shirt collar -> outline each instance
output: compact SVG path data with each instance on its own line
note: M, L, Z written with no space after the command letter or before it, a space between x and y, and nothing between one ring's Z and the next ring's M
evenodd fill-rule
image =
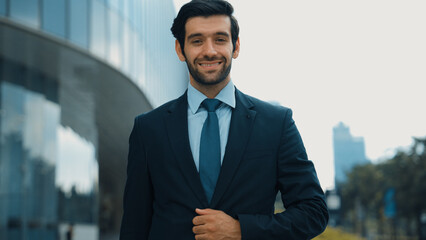
M188 104L191 111L194 115L198 110L200 106L200 105L207 97L202 93L196 89L189 83L188 86L188 90L187 94ZM219 93L215 98L226 104L232 108L235 108L236 103L235 94L235 89L234 85L232 81L229 81L229 82Z

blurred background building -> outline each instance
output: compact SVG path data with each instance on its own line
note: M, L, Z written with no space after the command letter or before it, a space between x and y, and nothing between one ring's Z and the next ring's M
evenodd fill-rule
M363 137L355 137L351 135L349 127L341 122L333 128L333 142L334 156L335 178L335 186L338 186L338 183L343 183L346 179L346 173L352 169L356 165L360 165L369 162L366 157L365 150L365 145Z
M335 189L325 191L327 204L329 209L329 226L335 227L342 224L342 212L341 185L346 182L348 173L357 165L365 164L369 162L366 157L365 150L365 145L363 137L354 137L350 132L350 128L341 122L333 128L333 143L334 157L335 179Z
M120 223L127 156L128 140L134 117L182 94L187 85L186 67L178 61L174 51L174 40L169 30L176 12L172 0L155 1L137 0L0 0L0 239L36 240L65 239L66 232L72 228L74 239L106 239L117 235Z

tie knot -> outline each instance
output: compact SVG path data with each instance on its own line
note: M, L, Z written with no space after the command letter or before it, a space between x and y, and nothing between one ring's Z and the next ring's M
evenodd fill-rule
M207 109L208 112L215 112L216 110L219 106L221 102L220 100L216 99L206 99L202 102L202 106Z

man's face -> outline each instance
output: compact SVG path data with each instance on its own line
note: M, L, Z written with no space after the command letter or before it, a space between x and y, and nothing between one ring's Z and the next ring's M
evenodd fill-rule
M216 15L208 17L197 17L189 18L186 23L185 28L186 33L185 38L184 53L183 55L179 44L176 40L176 51L181 61L186 61L190 75L190 80L192 84L209 85L215 85L224 82L229 82L232 59L237 57L239 52L239 38L237 41L235 51L233 52L233 46L232 42L230 18L225 15Z

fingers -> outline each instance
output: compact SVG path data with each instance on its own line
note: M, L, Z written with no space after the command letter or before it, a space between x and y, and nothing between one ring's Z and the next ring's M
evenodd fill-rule
M201 215L194 217L192 221L193 224L197 226L197 225L201 225L206 224L210 222L213 222L217 217L213 215Z
M198 240L208 240L209 239L207 235L208 234L198 234L200 235L195 235L195 239Z
M216 214L221 213L223 212L219 210L209 209L210 208L202 209L196 208L195 211L197 214L201 215L205 215Z
M208 209L202 209L196 208L195 210L197 214L201 215L205 215L214 213L214 212L218 210Z
M218 210L210 209L198 209L198 208L195 210L198 215L199 216L194 217L192 222L193 222L194 225L201 225L216 221L224 218L225 217L230 217L222 211Z
M200 225L202 226L194 226L192 229L193 233L196 235L198 235L206 233L206 228L205 230L204 226Z
M241 232L239 222L228 215L224 212L219 210L207 209L197 209L195 210L198 216L194 217L192 221L194 225L192 230L195 235L195 239L197 240L224 239L222 238L231 239L241 239Z
M197 217L194 217L192 221L195 226L201 225L206 223L205 219L204 218L200 216L195 216Z
M195 211L199 216L194 217L192 223L197 226L198 225L206 224L208 220L208 215L212 214L212 210L213 211L215 210L207 209L198 209L198 207Z
M204 224L200 225L195 225L192 229L193 233L196 235L203 235L208 236L209 234L217 232L219 230L217 226L213 224Z
M207 209L198 209L198 207L195 211L199 216L194 217L192 222L193 222L194 225L201 225L205 224L214 219L217 215L223 213L223 212L219 210ZM215 214L216 216L214 216Z

